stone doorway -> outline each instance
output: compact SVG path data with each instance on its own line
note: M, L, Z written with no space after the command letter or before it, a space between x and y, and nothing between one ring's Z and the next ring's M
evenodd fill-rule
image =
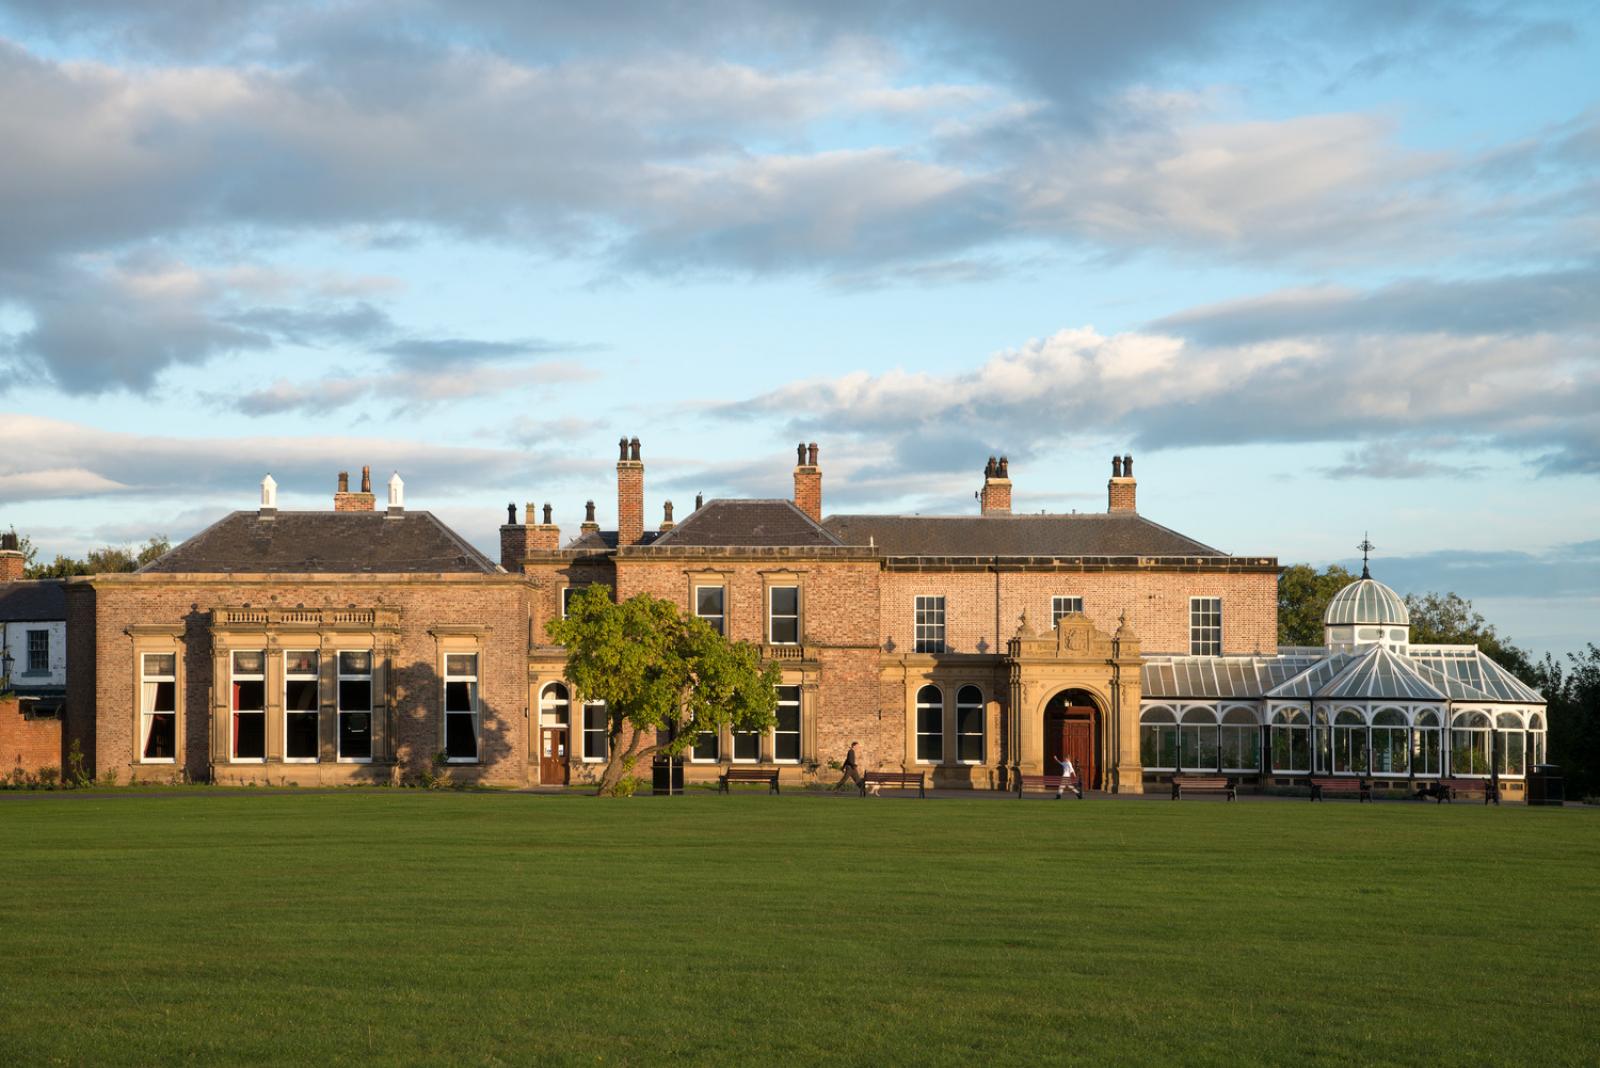
M1101 718L1097 707L1090 695L1080 690L1067 690L1054 696L1045 708L1043 731L1044 770L1048 774L1059 774L1061 756L1070 756L1083 787L1095 790L1101 789Z

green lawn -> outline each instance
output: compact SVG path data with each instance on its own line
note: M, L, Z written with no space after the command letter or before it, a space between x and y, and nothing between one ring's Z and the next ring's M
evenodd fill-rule
M160 794L0 796L0 1064L229 1062L652 1063L668 1058L704 1063L1190 1063L1593 1064L1600 1060L1600 812L1467 805L854 799L750 794L608 801L582 797L399 792L238 795L195 790Z

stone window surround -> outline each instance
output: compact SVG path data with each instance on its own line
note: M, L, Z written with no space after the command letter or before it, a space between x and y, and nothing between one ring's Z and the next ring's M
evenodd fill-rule
M186 733L186 677L184 624L135 624L126 628L125 633L131 638L132 652L131 659L132 691L136 696L132 710L132 763L157 766L170 766L183 763ZM175 706L174 753L173 758L145 759L143 753L143 658L145 654L170 654L174 656L175 666L174 702Z
M434 625L427 630L436 643L436 672L439 680L438 699L438 729L436 735L437 752L446 752L447 715L446 711L447 657L452 654L470 654L476 656L473 718L475 737L474 757L468 758L447 758L451 766L483 766L483 736L484 704L482 687L485 676L486 641L492 627L462 623L462 625Z
M383 607L372 609L298 609L233 607L214 610L211 623L213 679L231 678L231 654L235 651L266 651L267 754L265 760L243 762L248 764L325 763L394 764L394 659L398 651L398 609ZM341 651L372 652L372 757L370 761L341 761L337 756L337 653ZM287 651L316 650L319 654L318 707L321 743L317 760L285 761L284 746L286 723L283 705ZM230 745L231 694L228 687L213 686L213 764L232 764Z

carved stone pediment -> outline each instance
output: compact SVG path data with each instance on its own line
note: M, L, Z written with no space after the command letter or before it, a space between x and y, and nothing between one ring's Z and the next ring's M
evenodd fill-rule
M1041 635L1018 633L1010 642L1009 654L1015 660L1083 663L1108 661L1114 658L1113 638L1096 627L1085 614L1069 613L1060 618L1054 630Z

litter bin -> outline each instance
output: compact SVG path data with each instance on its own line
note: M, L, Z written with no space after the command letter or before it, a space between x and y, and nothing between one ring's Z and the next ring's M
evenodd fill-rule
M1548 764L1537 764L1530 769L1527 785L1527 804L1561 806L1564 802L1564 780L1559 766Z
M659 757L654 760L652 768L652 794L664 796L682 792L684 788L683 762Z

